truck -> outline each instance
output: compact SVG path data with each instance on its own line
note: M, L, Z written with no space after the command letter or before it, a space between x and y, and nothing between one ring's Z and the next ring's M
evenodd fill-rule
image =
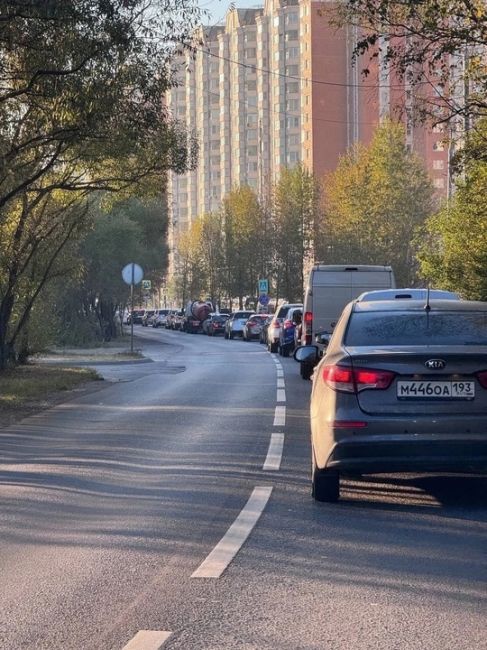
M202 324L213 310L213 304L209 301L194 300L187 303L185 310L185 317L183 325L183 330L188 333L197 333L202 331Z
M318 332L331 335L345 305L365 291L396 288L393 270L390 266L368 265L335 265L315 264L310 271L304 299L301 344L305 345L316 344L322 352L324 348L316 338ZM313 371L313 366L304 361L300 363L300 374L303 379L309 379Z

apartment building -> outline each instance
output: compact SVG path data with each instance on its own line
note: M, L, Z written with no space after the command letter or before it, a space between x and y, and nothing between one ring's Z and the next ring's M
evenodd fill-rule
M410 120L414 110L414 95L409 87L388 70L382 53L370 67L370 73L365 79L361 74L361 64L352 64L352 54L358 35L354 27L336 28L327 16L335 4L326 0L267 0L261 8L228 10L224 25L201 28L195 36L195 54L181 55L178 65L179 86L168 92L167 105L173 116L183 121L190 132L198 137L200 148L198 169L183 175L170 174L169 182L170 212L170 247L177 255L177 239L199 215L219 208L225 195L235 186L247 184L264 198L284 165L290 167L301 161L318 177L335 168L339 158L354 141L369 142L377 125L387 116L397 116L396 109L400 106L407 109L402 117L406 128L406 145L424 158L438 193L445 193L448 185L448 155L441 130L429 131Z

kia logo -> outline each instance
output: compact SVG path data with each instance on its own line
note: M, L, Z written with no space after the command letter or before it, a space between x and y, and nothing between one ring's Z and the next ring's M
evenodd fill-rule
M429 359L431 360L426 361L424 365L429 369L441 369L445 368L446 364L446 362L440 359Z

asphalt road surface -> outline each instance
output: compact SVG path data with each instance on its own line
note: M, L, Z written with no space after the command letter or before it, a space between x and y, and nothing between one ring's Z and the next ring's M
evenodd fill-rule
M346 482L338 504L317 504L310 498L310 457L307 409L310 384L300 379L296 362L270 354L260 344L136 327L137 341L152 362L97 367L107 380L100 388L0 431L0 648L8 650L157 650L475 650L487 647L485 566L487 505L486 478L416 475L384 476Z

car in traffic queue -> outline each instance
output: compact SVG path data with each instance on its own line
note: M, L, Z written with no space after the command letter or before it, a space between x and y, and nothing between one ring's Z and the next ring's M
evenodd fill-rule
M170 309L158 309L155 313L151 321L152 327L155 328L161 327L165 327L167 317L170 312Z
M249 341L255 339L259 339L264 324L268 317L268 314L263 314L259 313L251 316L245 323L243 328L242 337L244 341Z
M209 336L214 336L220 334L224 334L225 328L225 324L229 317L227 314L213 313L203 322L202 326L203 332Z
M281 327L285 319L287 318L289 310L293 308L298 308L302 309L303 305L299 303L282 303L277 309L267 328L267 347L270 353L274 353L278 351L280 342L280 335Z
M273 316L271 313L270 315L268 315L266 319L262 325L261 331L259 337L259 343L262 344L266 345L267 343L267 335L268 327L272 320Z
M393 289L387 289L367 291L358 296L357 300L361 301L384 300L423 300L423 301L435 299L452 300L458 300L461 298L457 293L445 290L425 288L397 288Z
M293 352L296 346L296 329L302 322L302 317L303 311L302 307L293 307L289 309L287 314L281 325L279 332L279 339L278 350L280 355L286 357Z
M141 320L142 327L143 326L147 326L151 325L151 320L154 315L156 310L152 309L150 310L145 310L145 312Z
M243 337L243 329L246 322L255 312L251 311L234 311L229 317L225 324L224 339L232 339L236 336Z
M322 338L326 351L318 362L318 346L306 345L295 350L294 359L317 363L313 373L310 409L312 460L312 494L317 501L335 501L339 498L340 476L347 473L448 472L487 472L487 303L456 300L422 300L364 301L356 300L346 306L329 340Z
M144 309L136 309L131 312L128 319L127 320L127 324L131 324L133 321L133 324L142 324L142 320L144 316L146 310Z

